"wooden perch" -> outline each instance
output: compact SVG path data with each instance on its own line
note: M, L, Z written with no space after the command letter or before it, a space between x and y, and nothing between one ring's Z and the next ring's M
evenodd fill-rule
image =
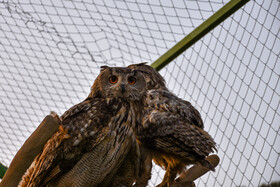
M195 187L194 181L198 178L202 176L209 171L209 169L200 165L195 165L193 166L184 172L176 179L175 184L176 187ZM218 156L216 155L211 155L206 158L206 160L208 160L212 165L212 166L216 167L219 163L220 160Z
M59 124L59 120L53 116L51 115L47 115L41 123L37 128L25 142L13 159L11 163L0 184L0 187L17 187L22 177L31 164L35 158L42 150L45 144L51 137L58 128Z

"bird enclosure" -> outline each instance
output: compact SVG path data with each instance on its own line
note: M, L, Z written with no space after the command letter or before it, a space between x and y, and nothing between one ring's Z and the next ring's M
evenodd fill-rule
M125 66L135 63L146 62L150 65L229 2L237 2L237 0L153 1L129 1L113 0L75 1L56 0L37 1L1 0L0 5L0 163L8 166L19 148L50 111L54 111L61 115L69 108L85 99L102 65L115 66ZM255 0L247 3L201 38L160 70L170 90L181 98L190 101L200 112L207 132L213 137L217 144L220 161L215 172L209 172L195 182L197 186L258 186L280 180L280 80L280 0ZM154 186L162 181L164 170L154 165L149 186Z

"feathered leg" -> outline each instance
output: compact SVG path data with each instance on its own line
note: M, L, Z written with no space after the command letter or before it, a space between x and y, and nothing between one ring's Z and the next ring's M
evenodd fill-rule
M177 165L168 165L168 166L165 173L163 180L159 185L156 186L158 187L171 187L173 184L177 175L177 172L181 170L181 166L176 164Z
M136 180L136 182L134 186L132 187L146 187L148 185L148 181L149 181L151 177L152 163L152 155L149 150L141 146L140 148L141 152L140 169L139 176Z

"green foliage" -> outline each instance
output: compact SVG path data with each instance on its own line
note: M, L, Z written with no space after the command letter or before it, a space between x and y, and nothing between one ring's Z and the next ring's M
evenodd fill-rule
M0 163L0 178L2 179L4 176L7 170L7 167Z

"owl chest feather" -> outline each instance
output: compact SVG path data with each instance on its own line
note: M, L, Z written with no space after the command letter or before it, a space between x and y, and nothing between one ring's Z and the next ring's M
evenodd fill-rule
M95 142L103 131L115 131L118 133L127 133L136 132L139 125L138 125L141 117L141 113L143 109L141 109L142 105L136 103L120 100L122 99L105 99L97 102L93 101L85 102L80 110L74 114L70 113L71 117L68 117L67 112L61 125L67 130L69 135L72 136L73 146L78 146L81 142L90 140ZM75 108L74 113L76 109Z
M140 117L139 112L140 114L141 110L140 112L137 106L136 108L134 103L120 103L119 106L112 112L116 114L112 116L109 123L109 127L113 129L115 129L121 127L127 126L131 128L136 130Z
M123 141L124 137L130 137L133 139L133 143L135 144L136 138L136 133L138 130L141 118L141 111L139 111L139 109L135 104L131 103L124 103L122 102L117 108L114 112L116 113L110 120L108 124L109 128L109 131L112 131L118 134L120 139L119 140L119 141Z
M137 152L138 147L137 147L135 131L136 131L141 115L139 115L139 106L129 102L124 102L120 100L104 100L104 102L100 102L87 108L87 112L79 114L72 122L76 122L75 128L80 130L73 130L74 125L71 125L72 127L69 132L73 137L71 150L65 150L65 158L72 161L74 157L79 160L72 169L53 183L54 186L89 186L93 184L105 183L104 180L110 183L112 177L128 154L133 150ZM98 111L96 110L103 111L103 117L99 118L97 112L92 115L91 111ZM85 153L78 158L76 153Z

